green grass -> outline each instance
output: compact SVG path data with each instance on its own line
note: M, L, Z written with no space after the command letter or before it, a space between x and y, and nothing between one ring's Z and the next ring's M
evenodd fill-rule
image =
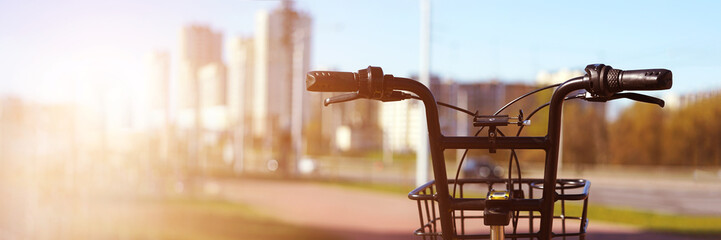
M645 211L630 208L605 206L596 204L589 203L587 215L591 222L598 221L630 225L649 230L688 234L712 234L714 235L721 234L721 216L678 215ZM579 217L582 210L581 204L572 204L566 203L566 212ZM556 214L560 213L560 204L556 204Z
M414 153L393 153L393 161L399 163L413 164L415 163L416 157ZM382 161L383 157L383 152L381 151L371 151L367 153L366 153L364 157L366 159L368 159L374 161Z

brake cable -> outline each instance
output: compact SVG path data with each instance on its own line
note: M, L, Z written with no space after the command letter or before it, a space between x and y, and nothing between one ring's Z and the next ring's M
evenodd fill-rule
M492 115L497 115L504 110L509 107L513 104L528 96L544 90L557 87L561 85L561 83L555 84L536 89L532 91L520 96L503 106ZM457 188L457 184L460 173L461 168L469 149L465 149L463 154L458 165L454 180L453 191L451 196L455 197L456 190ZM474 135L475 138L478 134L484 129L483 125ZM501 134L500 130L496 130Z
M469 110L458 107L453 105L438 101L436 101L437 104L448 108L462 112L474 117L477 115L477 110L476 113L472 112ZM414 95L411 95L410 98L419 100L423 100L419 97Z

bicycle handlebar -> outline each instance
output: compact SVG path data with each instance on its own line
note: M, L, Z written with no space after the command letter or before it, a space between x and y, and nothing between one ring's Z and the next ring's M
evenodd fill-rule
M531 199L532 206L527 209L541 212L540 231L533 236L539 239L550 239L554 235L553 230L554 207L555 201L561 199L557 194L556 190L562 109L563 102L567 95L575 91L584 89L592 95L590 99L598 101L606 101L620 97L625 97L634 99L636 95L615 94L625 90L660 90L672 88L672 72L665 69L655 69L623 71L601 64L586 66L586 76L571 79L558 86L552 96L549 105L549 115L547 135L543 137L518 138L472 137L447 137L442 135L438 114L438 106L430 89L420 82L406 78L397 78L392 75L384 75L380 67L370 67L360 70L356 73L319 71L309 72L306 79L307 90L326 92L356 92L331 98L325 104L365 98L387 101L407 99L406 92L413 94L424 103L429 143L437 194L434 198L438 203L442 239L452 239L454 235L453 218L452 211L455 204L448 188L448 179L446 175L446 163L443 153L445 149L465 148L484 149L498 148L500 142L505 141L509 143L508 148L546 149L546 160L544 168L543 193L541 199Z
M592 64L585 67L586 75L584 80L589 82L589 92L601 96L609 96L615 93L627 90L663 90L672 88L672 71L665 69L624 70L614 69L610 66L602 64Z
M386 91L385 79L394 79L393 75L384 75L382 69L379 67L368 66L367 68L358 70L358 73L346 72L318 71L309 72L306 77L306 87L308 91L331 92L358 92L358 97L376 99L381 99L389 96L385 93L389 93L393 91Z
M628 90L663 90L672 88L672 71L665 69L623 70L615 69L610 66L602 64L592 64L585 68L586 74L583 79L587 84L586 90L597 96L608 97L616 93ZM381 98L394 89L386 89L385 83L393 79L393 75L384 75L381 68L368 66L368 68L359 70L357 73L349 72L323 71L313 71L308 73L306 77L306 87L308 91L325 92L358 92L358 97L377 99Z
M320 71L310 71L306 77L306 86L308 91L327 92L353 92L359 90L358 74L351 72Z

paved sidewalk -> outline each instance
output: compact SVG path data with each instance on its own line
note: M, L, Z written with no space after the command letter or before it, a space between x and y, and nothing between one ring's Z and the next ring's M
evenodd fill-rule
M238 180L222 180L215 182L220 188L220 195L227 199L252 205L259 210L289 223L323 229L336 233L348 239L417 239L411 233L419 226L417 208L415 202L408 200L406 196L303 182L291 182L245 179ZM704 239L666 234L644 232L636 228L590 221L588 239L656 239L669 240L692 239Z

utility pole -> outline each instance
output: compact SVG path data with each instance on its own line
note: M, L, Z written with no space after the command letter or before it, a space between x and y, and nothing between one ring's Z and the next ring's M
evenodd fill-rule
M419 81L426 86L430 86L430 57L431 25L430 19L431 9L431 4L430 0L421 0L420 3L421 18L420 33L420 52ZM429 150L427 122L425 111L419 111L418 119L422 119L419 129L416 150L416 185L418 186L424 184L428 181Z
M469 124L468 117L465 113L459 111L456 115L457 120L456 131L456 136L464 136L468 135L468 128ZM459 87L457 93L457 106L461 108L468 109L468 92L464 90ZM456 153L456 160L457 158L456 166L460 167L460 163L461 157L465 151L465 149L458 149Z

